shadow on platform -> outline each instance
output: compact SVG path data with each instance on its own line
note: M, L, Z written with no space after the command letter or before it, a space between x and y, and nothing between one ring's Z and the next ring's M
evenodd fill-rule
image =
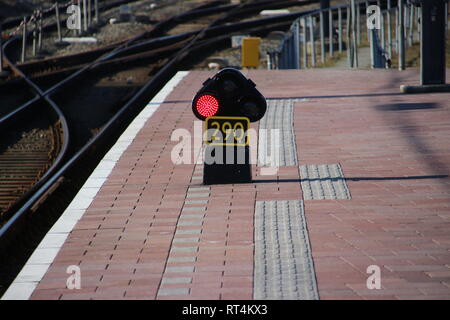
M444 179L449 178L449 175L428 175L426 176L417 176L395 177L356 177L334 178L325 178L303 179L275 179L257 180L253 180L252 183L288 183L306 181L310 182L319 181L324 181L328 180L335 181L343 180L350 181L375 181L398 180L411 180L434 179Z

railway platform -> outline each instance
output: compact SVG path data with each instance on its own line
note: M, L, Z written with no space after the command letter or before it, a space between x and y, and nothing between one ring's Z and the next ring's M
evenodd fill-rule
M273 175L263 174L263 159L253 166L253 183L206 186L202 184L202 164L198 163L192 146L192 164L175 164L172 151L181 141L173 138L174 130L183 129L195 136L194 116L191 109L191 99L212 72L201 71L179 72L138 116L99 165L62 216L46 236L3 297L7 299L187 299L450 299L450 94L441 93L406 95L399 92L400 84L418 84L418 70L315 70L274 71L250 70L245 72L269 102L265 119L251 126L257 129L279 129L282 137L279 167Z

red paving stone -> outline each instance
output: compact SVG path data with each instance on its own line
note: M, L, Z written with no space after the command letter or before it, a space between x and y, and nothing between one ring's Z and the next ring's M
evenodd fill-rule
M374 70L352 70L264 71L254 70L246 72L266 97L289 97L301 99L294 106L294 127L300 165L340 163L347 180L352 200L305 200L305 210L320 299L450 299L450 180L447 176L450 172L450 94L400 95L399 84L417 84L418 71ZM276 176L261 176L258 169L253 165L253 177L259 183L238 185L211 186L210 197L194 199L208 199L204 218L201 226L177 226L180 217L189 215L181 209L194 206L184 204L188 186L200 186L200 181L190 182L195 168L194 164L173 165L170 157L172 148L178 141L170 141L170 135L176 128L186 128L192 132L194 119L189 101L211 72L191 72L181 82L149 120L123 155L81 220L77 224L31 298L38 299L251 299L253 295L253 214L256 200L287 200L302 199L298 167L281 167ZM82 273L82 290L66 290L66 267L73 264L79 265ZM369 290L366 286L368 265L378 265L381 269L381 290ZM198 243L173 242L176 230L190 230L201 228L201 234L177 234L176 238L200 238ZM189 288L189 295L156 296L160 288ZM192 277L190 284L160 284L163 277ZM433 102L435 108L394 111L393 103L407 109L409 103L420 105ZM165 273L166 267L194 266L194 272ZM170 252L171 248L199 246L195 252ZM166 262L169 258L194 257L196 262Z
M409 298L420 299L430 297L444 299L450 298L449 288L443 283L448 280L450 264L449 254L450 224L450 181L448 177L438 177L450 174L450 126L447 121L450 115L450 94L437 94L408 96L397 94L399 85L413 82L416 78L415 71L397 72L349 71L334 75L330 72L317 72L312 77L299 77L293 82L288 72L284 74L283 84L291 88L294 82L298 88L297 93L292 95L295 90L281 90L279 86L272 86L264 93L274 96L295 96L309 100L297 102L295 109L295 131L300 164L341 163L352 196L351 200L305 201L305 208L320 297L324 299L365 298ZM367 266L374 264L381 267L381 290L368 290L365 284ZM403 104L406 108L408 103L418 104L435 103L436 108L395 111L390 110L394 104ZM267 79L268 83L282 79L275 76ZM438 261L433 255L440 255L444 258ZM320 86L320 82L329 84L324 88ZM427 289L420 287L419 283L425 283Z

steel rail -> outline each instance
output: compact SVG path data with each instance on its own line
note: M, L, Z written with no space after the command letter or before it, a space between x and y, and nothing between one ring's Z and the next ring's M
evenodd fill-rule
M80 158L85 154L96 141L103 137L103 133L107 128L111 128L118 123L118 120L125 110L129 109L132 104L139 98L148 86L144 86L141 90L130 99L127 104L120 109L100 130L94 138L90 140L73 156L52 176L45 180L40 178L41 187L31 195L24 205L15 212L0 229L0 240L5 239L11 230L20 220L24 218L24 214L44 195L47 190L51 188L68 169ZM19 69L15 70L29 85L36 93L40 99L44 99L53 106L57 108L53 101L48 96L55 92L93 66L98 62L108 60L118 52L125 44L114 49L109 53L104 55L95 61L81 69L51 88L44 92L25 75ZM0 124L4 123L9 120L17 114L17 112L13 112L1 119ZM11 61L7 60L12 68L16 68ZM133 42L134 38L126 43ZM22 106L19 110L25 110ZM27 107L32 104L26 103ZM14 39L9 40L14 42Z
M136 2L140 0L99 0L99 10L103 10L103 11L111 9L127 3ZM17 28L22 23L24 16L19 17L11 18L3 22L2 26L6 29L10 29ZM52 9L52 7L48 8L43 8L43 19L53 15ZM50 25L52 27L56 27L56 23L52 23L47 25L47 29ZM32 17L32 15L28 15L24 17L28 20ZM95 8L91 8L91 13L94 12ZM66 4L68 5L64 7L66 7L71 4Z
M5 125L8 121L12 121L17 115L33 105L40 100L43 99L52 107L59 116L62 124L65 137L62 150L47 172L39 180L26 194L33 192L29 199L14 213L0 229L0 240L5 238L9 231L23 218L25 213L32 207L34 203L40 199L60 177L60 175L52 175L58 179L51 179L51 174L62 164L60 163L67 152L69 139L69 131L67 122L62 112L53 101L48 96L56 92L58 88L61 88L70 81L76 78L89 69L98 61L107 60L122 48L134 41L140 36L131 39L122 45L114 49L109 53L101 57L70 76L48 90L44 92L11 62L5 54L5 59L12 69L23 78L36 95L35 97L14 111L5 116L0 119L0 125ZM16 40L17 36L4 43L6 48L12 42ZM200 8L207 6L211 6L211 2L206 5L201 5ZM220 3L219 0L213 3ZM49 184L45 180L52 182Z
M44 182L52 175L61 164L68 150L70 138L70 133L67 120L61 110L52 99L44 94L41 89L18 69L14 71L21 75L35 94L35 97L19 108L21 111L34 105L43 98L56 114L59 121L60 121L63 132L63 143L58 155L51 165L39 179L21 198L22 199L26 197L31 193L41 187ZM14 113L0 119L0 124L6 125L7 121L13 121L15 116L19 114L16 109ZM12 64L10 64L11 68L17 68ZM7 57L4 58L9 62Z
M124 57L123 61L132 60L130 56L134 56L139 59L138 53L144 50L152 50L155 48L184 40L196 35L202 30L193 31L171 36L165 36L141 42L127 46L115 54L116 58ZM283 21L299 15L295 12L292 16L292 14L283 15L272 17L227 24L228 25L210 28L210 31L207 32L208 36L221 35L230 32L240 31L241 28L248 28L250 25L259 23L259 25L270 24ZM52 72L48 72L48 76L55 76L59 74L65 74L71 70L79 70L84 65L74 66L72 65L70 68L59 70ZM315 3L315 1L303 1L302 3L306 5L307 4ZM42 78L46 77L47 73L43 73Z
M159 22L151 29L129 39L117 42L104 47L84 52L57 57L35 60L35 61L20 63L18 65L23 72L27 73L29 69L38 68L43 65L48 64L53 65L60 61L63 63L72 64L74 60L79 60L84 61L87 63L116 48L122 45L127 45L133 42L146 38L154 37L161 33L172 24L176 24L188 17L199 17L209 14L207 10L219 6L225 2L225 0L214 0L200 5L186 12L169 18ZM56 29L56 23L44 26L43 30ZM126 1L120 0L120 4L128 2ZM21 36L17 36L16 41L20 40ZM32 31L28 31L27 36L32 33Z
M173 25L181 24L196 18L202 17L221 12L235 9L238 5L223 5L213 6L221 3L224 1L210 2L207 7L205 5L193 9L160 22L155 25L151 30L144 32L133 38L135 42L137 41L149 38L154 38L159 36ZM36 69L39 70L43 67L47 69L52 68L59 64L66 65L72 65L75 63L86 63L96 58L118 46L128 41L124 40L99 48L83 52L57 57L47 58L19 64L20 69L26 73L31 72L35 72ZM276 8L306 5L317 3L319 0L311 0L307 1L303 0L287 0L276 2L264 0L264 1L249 4L247 8L239 13L239 16L252 14L268 8L272 9Z
M22 219L30 207L64 174L95 145L100 143L108 137L108 133L118 127L123 126L124 116L136 113L138 109L143 107L146 103L176 72L180 64L193 52L210 44L206 40L202 44L197 43L205 37L217 36L218 30L223 35L233 30L244 28L248 29L263 26L270 22L271 24L282 23L303 15L313 12L313 10L267 18L222 26L214 26L214 22L199 32L190 33L196 36L167 63L121 108L116 113L100 130L96 135L92 138L79 150L72 156L46 181L42 185L8 221L0 230L0 239L4 238L12 226ZM55 92L60 88L66 85L87 70L93 68L101 62L109 60L120 52L119 47L109 53L104 55L87 66L78 71L70 77L65 79L55 86L44 92L41 92L41 98L45 97ZM212 42L222 40L223 39L209 40ZM238 7L241 8L245 7L245 4ZM228 15L232 14L234 10L228 13Z
M143 37L152 32L151 30L138 35L115 47L108 47L109 51L105 52L101 56L79 68L76 72L60 82L56 84L49 89L42 93L42 96L46 96L50 94L54 93L68 83L80 76L98 63L105 61L113 57L124 49L132 45L135 41L139 41ZM8 57L6 53L9 46L15 41L20 40L21 36L15 36L7 41L4 45L5 59L8 65L13 63ZM21 111L31 104L28 102L18 108L0 119L0 125L16 113ZM199 6L190 11L200 10L206 7L210 7L221 3L224 1L216 0ZM30 80L26 80L27 76L22 72L17 72L21 78L28 83ZM152 30L163 28L165 26L165 22L162 22ZM157 38L154 45L163 45ZM14 65L13 70L21 70L18 66ZM33 103L35 99L41 99L39 98L33 98ZM174 17L172 17L167 20L170 20Z

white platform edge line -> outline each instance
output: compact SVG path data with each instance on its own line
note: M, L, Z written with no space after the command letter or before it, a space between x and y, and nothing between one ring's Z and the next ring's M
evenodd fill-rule
M90 205L103 184L106 180L120 158L145 124L173 90L179 83L190 71L180 71L165 85L132 122L123 133L111 149L104 157L61 216L49 231L30 257L20 272L4 294L0 300L28 300L54 260L75 225L84 214L86 210Z

